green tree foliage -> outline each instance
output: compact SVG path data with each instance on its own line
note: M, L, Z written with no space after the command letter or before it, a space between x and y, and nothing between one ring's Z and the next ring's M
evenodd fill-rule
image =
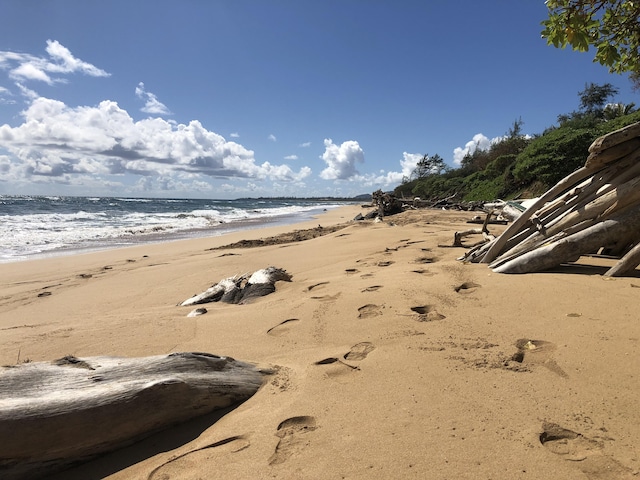
M412 173L410 179L421 179L433 175L437 175L447 170L448 168L444 160L437 154L430 156L426 153L421 160L417 163L416 167Z
M603 117L605 121L609 121L614 119L620 117L627 115L635 111L635 104L633 103L628 104L618 103L610 103L605 106L603 113Z
M608 100L608 99L618 94L619 90L609 83L602 85L591 83L586 85L584 90L579 93L580 101L580 109L587 114L592 114L600 117Z
M547 129L544 133L533 138L522 135L522 120L517 120L500 141L494 142L488 150L477 149L471 154L467 155L459 168L444 170L438 174L425 163L422 167L424 172L431 173L404 183L395 190L395 195L407 197L419 196L426 200L438 200L454 196L460 201L507 199L523 195L531 196L541 194L563 178L584 164L588 155L588 148L596 138L640 120L640 111L633 111L633 105L612 104L602 107L610 95L585 96L585 92L608 93L607 86L596 86L592 84L579 94L581 111L566 115L566 120L557 127ZM603 116L599 117L592 112L602 109ZM617 112L609 117L608 110Z
M628 73L635 86L640 88L640 2L625 0L546 0L549 16L543 23L542 37L546 39L547 43L561 49L569 45L575 50L585 52L592 46L596 49L594 61L609 68L610 73Z
M569 114L562 114L558 116L558 124L563 125L570 121L574 123L578 122L582 123L584 127L594 126L604 119L604 112L608 99L616 95L620 91L609 83L602 85L591 83L585 85L585 89L578 93L580 101L580 107L578 111L574 111Z
M453 170L447 168L443 160L437 155L430 157L426 156L420 161L410 181L405 182L394 191L397 196L411 197L418 196L427 200L435 200L456 195L462 200L484 200L504 196L509 193L507 186L513 184L512 166L515 162L518 154L527 146L531 139L522 134L522 119L517 119L505 136L485 150L477 148L463 159L460 168Z

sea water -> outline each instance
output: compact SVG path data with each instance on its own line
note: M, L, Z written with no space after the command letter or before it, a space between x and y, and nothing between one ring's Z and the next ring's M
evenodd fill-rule
M350 203L335 200L297 199L248 199L226 200L100 197L34 196L0 196L0 263L4 263L32 258L148 243L207 236L217 236L234 231L276 224L290 224L308 219L322 211Z

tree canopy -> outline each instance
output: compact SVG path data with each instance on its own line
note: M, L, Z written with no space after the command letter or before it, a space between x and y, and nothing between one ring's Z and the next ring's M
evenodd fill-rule
M612 73L628 73L635 88L640 88L640 2L625 0L546 0L546 4L549 12L549 18L543 21L542 37L546 39L548 44L562 49L569 45L575 50L586 52L592 45L596 50L594 61L609 68Z

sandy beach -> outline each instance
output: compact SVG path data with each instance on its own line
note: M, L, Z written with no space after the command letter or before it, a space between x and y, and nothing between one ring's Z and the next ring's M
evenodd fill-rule
M637 478L640 468L640 325L639 321L640 275L613 279L600 276L614 260L583 257L578 265L538 274L504 275L491 272L486 265L456 261L466 249L452 246L454 232L469 229L470 212L416 210L385 218L383 222L351 221L363 208L348 206L327 212L310 222L196 239L0 265L0 361L2 365L53 360L68 355L133 357L192 351L223 355L275 369L255 396L233 409L187 422L56 476L60 479L166 480L181 479L603 479ZM287 269L294 281L276 283L276 292L245 305L207 304L207 314L188 319L189 308L177 304L226 277L273 266ZM292 231L341 224L345 227L306 241L267 242L263 246L218 248L242 240L263 239Z

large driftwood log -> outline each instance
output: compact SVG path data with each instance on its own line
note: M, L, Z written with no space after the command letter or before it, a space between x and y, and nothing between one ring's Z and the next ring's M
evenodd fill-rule
M246 400L262 386L263 375L254 365L205 353L175 353L168 355L134 358L92 357L82 359L67 357L51 363L42 362L3 367L0 371L0 479L44 478L48 474L108 451L123 447L164 428Z
M634 209L609 219L549 244L530 251L500 265L492 270L498 273L525 273L536 272L549 269L571 260L580 255L588 253L607 243L610 239L633 234L640 229L640 209Z
M640 122L638 122L609 133L597 139L590 145L589 150L590 153L596 153L615 146L634 138L640 136Z

